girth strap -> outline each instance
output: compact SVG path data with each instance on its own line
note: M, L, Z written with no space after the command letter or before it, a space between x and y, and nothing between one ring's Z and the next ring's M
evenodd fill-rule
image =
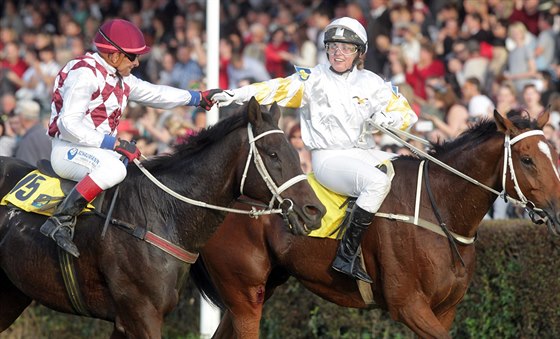
M75 312L83 316L90 316L85 304L82 294L77 281L77 277L75 268L74 263L74 257L67 252L61 248L57 246L61 273L67 293L69 297L72 306Z

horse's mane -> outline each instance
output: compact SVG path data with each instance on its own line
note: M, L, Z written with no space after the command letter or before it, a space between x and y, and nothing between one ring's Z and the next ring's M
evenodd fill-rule
M497 133L497 127L495 121L492 119L487 118L479 121L472 126L458 137L452 140L444 142L440 144L432 143L430 153L436 157L439 158L451 153L452 154L459 149L463 148L468 145L469 148L476 146L486 141ZM510 116L509 118L516 127L520 129L525 129L529 128L534 129L537 127L536 121L528 119L520 115Z
M243 127L246 127L248 123L248 118L246 110L240 109L230 116L207 128L203 129L198 133L189 137L184 143L174 146L173 151L169 154L154 157L142 163L147 168L155 169L161 166L166 166L170 161L188 158L191 158L200 153L210 145L222 139L231 132Z

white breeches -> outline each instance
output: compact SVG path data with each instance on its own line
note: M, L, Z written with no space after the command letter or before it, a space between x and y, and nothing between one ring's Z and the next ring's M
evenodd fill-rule
M73 144L59 139L53 139L53 144L51 156L51 161L54 171L61 177L75 181L79 181L89 174L90 178L102 189L105 190L114 186L123 181L127 172L124 163L119 160L120 156L117 152L110 150Z
M329 189L340 194L353 197L357 197L357 205L363 209L371 213L376 213L381 204L389 192L391 183L389 177L375 166L387 159L393 158L395 154L385 152L378 150L353 148L355 149L335 150L316 150L312 151L312 165L315 176L320 183Z

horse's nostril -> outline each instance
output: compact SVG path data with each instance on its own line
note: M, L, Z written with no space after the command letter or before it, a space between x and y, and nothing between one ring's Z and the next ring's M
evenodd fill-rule
M323 216L324 212L322 212L322 209L314 205L305 205L303 209L303 212L307 218L312 219L320 218Z

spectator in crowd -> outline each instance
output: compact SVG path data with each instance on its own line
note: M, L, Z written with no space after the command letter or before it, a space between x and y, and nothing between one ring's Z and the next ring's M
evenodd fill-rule
M244 79L251 78L258 82L268 80L271 78L264 65L264 64L255 59L243 56L241 50L233 50L230 62L227 68L227 73L229 81L229 88L233 88L237 87L240 81Z
M448 58L452 51L453 42L459 39L459 34L460 30L458 18L450 18L445 20L442 28L439 32L436 40L435 47L436 54L444 60Z
M402 23L401 27L403 42L401 45L403 56L406 60L415 64L419 62L421 48L420 37L421 39L420 29L419 25L415 23Z
M427 98L426 93L426 80L430 77L444 77L445 73L445 66L442 61L436 59L433 45L429 42L424 42L421 47L419 62L415 64L409 60L405 60L407 64L406 69L406 81L413 87L415 95L424 100Z
M555 55L556 47L556 34L553 29L554 17L548 12L541 12L539 15L538 26L540 30L536 43L536 47L534 51L535 64L537 71L553 71L552 65L556 64L557 56Z
M21 137L17 142L14 156L19 159L25 161L31 165L35 166L39 160L46 159L50 159L50 155L52 149L50 140L46 133L46 129L40 115L41 108L38 102L32 100L25 99L17 101L15 112L20 121L21 127Z
M326 51L323 43L325 30L326 26L331 22L333 15L331 10L324 5L320 5L313 10L311 17L311 25L316 29L315 36L315 42L317 50L317 64L328 63L328 59ZM380 0L385 1L387 0Z
M301 136L301 126L299 123L295 123L290 129L288 133L288 139L292 145L298 153L302 170L306 174L312 172L311 159L311 154L308 149L306 149Z
M288 27L288 33L291 37L292 45L291 52L286 55L287 60L293 65L304 67L314 67L317 62L317 48L313 42L307 37L307 28L305 25L301 26L293 24Z
M496 109L501 115L509 117L513 115L519 114L520 110L520 106L517 99L517 95L515 87L511 82L505 81L499 87L497 91L496 98Z
M514 8L509 18L510 24L523 23L528 31L533 35L537 36L539 32L539 24L538 26L539 13L538 9L539 5L539 0L514 0Z
M9 113L11 114L2 115L0 122L1 131L0 136L0 156L12 156L15 154L15 150L17 141L17 135L13 130L11 126L14 120L17 120L13 113Z
M254 59L259 61L263 64L266 60L265 51L267 47L267 37L268 33L266 28L260 23L256 22L251 24L249 29L250 31L249 41L247 42L245 47L243 51L243 55Z
M527 112L532 119L537 119L544 111L544 107L540 104L541 95L534 84L528 84L523 88L522 95L523 104L521 109Z
M219 42L219 88L228 88L229 84L228 67L231 61L232 56L233 52L233 48L232 44L230 40L226 38L221 38Z
M160 68L154 80L160 85L175 86L173 69L175 69L176 61L174 54L166 50L163 54L161 61Z
M6 93L1 96L2 102L1 101L2 114L1 116L4 123L4 130L0 140L0 156L14 156L18 138L21 133L21 123L19 118L15 114L16 100L14 95L10 93Z
M286 34L283 28L278 28L271 33L270 40L267 44L265 50L265 67L269 74L272 78L281 77L285 77L287 74L289 64L287 60L289 60L289 45L286 39Z
M367 120L371 118L378 124L406 129L418 119L404 97L395 95L391 86L376 74L357 67L365 53L368 39L365 28L355 19L345 17L335 20L326 27L324 41L329 57L329 64L320 64L312 69L302 70L287 78L273 79L264 84L254 84L217 94L213 97L223 105L246 102L253 96L259 98L261 104L270 104L276 100L280 106L300 108L302 136L305 146L311 150L313 171L318 181L326 187L341 194L357 197L356 205L350 225L345 233L333 264L334 269L358 279L372 283L371 277L356 263L358 254L357 250L363 233L372 222L375 213L390 190L390 179L375 166L383 160L394 156L381 151L376 147L372 131ZM392 109L387 110L390 101Z
M490 98L485 95L481 93L481 83L477 77L471 77L466 79L464 84L462 88L463 99L468 109L469 121L474 121L478 120L482 118L491 118L493 113L494 108L494 104Z
M558 87L556 83L552 78L551 72L547 71L540 71L540 82L541 104L545 107L550 104L550 99L553 93L558 93L559 91Z
M367 30L369 40L368 43L368 51L365 58L364 65L365 68L375 73L381 73L384 67L383 62L378 59L378 52L376 44L378 36L390 36L393 29L393 24L391 20L391 11L388 0L369 0L370 8L368 19Z
M449 85L439 86L433 89L434 94L432 100L435 111L422 110L422 118L433 122L436 131L432 132L432 137L433 141L440 142L456 138L456 137L468 128L468 112L465 106L458 103L459 100Z
M43 108L48 108L50 105L51 93L55 78L61 68L55 60L55 55L54 46L47 45L38 49L38 51L32 50L28 50L25 56L25 61L30 67L24 73L22 77L23 83L22 87L16 93L16 97L34 100L38 101Z
M480 54L480 43L473 39L467 41L465 45L467 58L461 61L463 62L457 64L459 69L454 69L454 74L460 87L463 86L466 78L474 77L478 79L480 83L485 83L487 78L488 68L490 60Z
M60 72L55 83L51 116L48 133L53 138L51 160L54 170L59 176L79 182L59 205L53 214L40 228L41 233L53 239L63 249L78 258L80 253L72 240L72 235L76 217L87 204L103 191L121 182L126 176L126 165L118 159L123 156L131 162L139 157L140 153L135 145L127 140L117 139L116 130L123 109L129 100L142 104L165 108L173 108L181 105L200 106L210 110L212 97L220 90L198 92L153 84L140 80L130 73L139 65L138 55L146 54L150 49L146 44L142 32L131 22L120 19L106 21L99 29L94 41L98 52L85 55L68 63Z
M175 87L183 89L188 89L192 88L193 84L200 82L203 76L203 72L200 66L191 56L192 49L190 45L184 44L178 45L176 56L176 61L171 73L171 77L174 88Z
M20 56L19 51L19 43L11 41L5 44L3 51L3 57L0 63L0 94L8 92L14 92L24 84L22 77L28 66Z
M526 84L531 83L535 80L536 74L536 66L534 56L534 48L533 44L529 43L526 38L527 34L527 30L524 24L520 22L515 22L510 26L508 35L511 39L514 45L514 46L508 53L507 71L504 75L508 80L512 81L517 92L521 92Z

